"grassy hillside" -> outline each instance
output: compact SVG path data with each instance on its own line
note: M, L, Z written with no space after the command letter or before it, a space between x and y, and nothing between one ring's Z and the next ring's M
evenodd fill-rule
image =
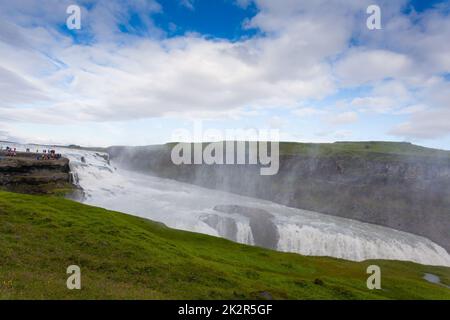
M341 153L360 153L364 154L371 153L379 153L395 155L418 156L431 156L450 157L450 151L424 147L407 142L372 141L341 141L343 142L325 143L313 143L291 142L280 142L280 154L308 154L329 155L333 155ZM168 147L172 147L177 143L167 143Z
M360 142L346 142L324 143L306 143L284 142L280 143L280 154L291 155L301 154L306 155L331 156L337 155L370 156L389 156L424 157L432 157L450 159L450 151L428 148L405 142L368 141L362 141Z
M359 263L323 257L309 257L272 251L238 244L219 238L171 229L157 223L128 215L88 206L60 198L45 196L34 196L0 192L0 299L80 299L114 298L123 299L261 299L267 297L278 299L377 299L381 298L404 299L450 299L450 289L426 282L422 278L425 271L440 276L443 283L450 284L450 268L422 266L414 263L390 261L374 261ZM369 291L366 287L366 267L370 264L378 264L382 270L382 290ZM66 287L66 267L72 264L80 265L82 272L82 290L69 291Z
M450 151L424 147L407 142L370 141L350 141L346 142L325 143L311 143L289 142L280 142L279 147L280 155L289 156L298 155L324 157L341 156L347 156L365 158L389 159L390 160L400 159L404 160L408 158L414 159L419 158L450 160ZM176 143L167 143L165 146L170 149L176 145ZM144 149L150 147L164 147L162 146L149 146L147 147L133 147L139 149ZM110 151L108 147L106 152ZM204 147L208 144L205 142Z

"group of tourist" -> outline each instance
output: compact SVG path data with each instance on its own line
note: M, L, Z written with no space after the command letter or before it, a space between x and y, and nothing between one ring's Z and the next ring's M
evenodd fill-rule
M6 156L15 157L17 155L16 148L11 148L7 146L6 149Z
M59 153L57 154L55 150L49 150L47 153L47 150L43 150L43 154L37 157L37 160L58 160L62 157Z
M43 154L40 154L39 150L36 150L36 160L57 160L61 159L62 155L58 153L57 154L55 150L43 150ZM6 156L11 157L16 157L17 153L16 148L12 148L8 146L7 145L5 149L6 152ZM26 152L26 153L30 153L30 149L28 148L27 147ZM0 146L0 151L3 151L3 146Z

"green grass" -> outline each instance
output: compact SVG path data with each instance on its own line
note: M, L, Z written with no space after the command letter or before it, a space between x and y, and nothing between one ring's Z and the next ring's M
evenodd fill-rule
M377 157L387 156L416 157L428 157L450 159L450 151L428 148L405 142L368 141L363 141L359 142L346 142L324 143L304 143L284 142L280 143L280 154L289 155L296 155L298 154L318 156L327 156L348 155L364 157L372 156Z
M450 151L424 147L405 142L371 141L358 141L352 142L319 143L280 142L279 147L280 155L285 156L300 155L318 157L327 157L346 156L384 160L404 160L408 158L413 159L422 158L435 160L438 159L450 161ZM176 143L167 143L165 146L169 148L175 147ZM203 146L204 147L209 143L204 143Z
M24 195L0 191L0 299L216 299L262 299L262 292L269 293L274 299L450 299L450 289L426 282L422 279L424 271L439 275L444 283L450 284L450 268L425 266L407 262L389 261L368 261L359 263L324 257L308 257L237 244L223 239L168 228L158 223L124 214L84 205L58 197ZM382 272L382 290L367 290L366 285L366 267L371 264L380 265ZM82 290L69 291L66 287L66 268L73 264L80 265L82 274Z

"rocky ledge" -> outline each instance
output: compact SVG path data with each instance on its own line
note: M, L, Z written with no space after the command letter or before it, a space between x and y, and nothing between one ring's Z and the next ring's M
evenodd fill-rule
M61 158L57 160L38 160L38 154L32 153L19 153L14 157L7 156L5 152L0 152L0 188L12 191L31 193L48 193L52 190L66 188L70 187L71 178L69 164L69 160L65 158Z

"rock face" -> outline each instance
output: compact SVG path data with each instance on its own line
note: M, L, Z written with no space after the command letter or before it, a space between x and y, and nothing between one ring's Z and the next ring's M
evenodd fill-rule
M232 214L239 214L248 217L250 221L250 227L252 231L253 236L255 245L271 249L277 249L279 237L278 231L276 225L272 221L273 216L268 212L264 210L260 209L252 208L236 205L219 205L214 207L214 210L221 212Z
M35 193L42 193L48 186L53 187L64 186L70 182L70 175L69 160L64 158L57 160L36 160L36 154L30 153L18 153L16 157L7 157L4 153L0 153L0 187L4 188L8 190Z
M281 156L279 174L272 176L261 176L258 165L175 165L171 162L169 145L131 148L113 147L108 150L113 161L130 169L201 186L269 200L290 206L381 225L427 237L450 251L450 157L435 158L420 156L409 157L403 156L378 154L374 156L336 155L329 156L301 155Z

